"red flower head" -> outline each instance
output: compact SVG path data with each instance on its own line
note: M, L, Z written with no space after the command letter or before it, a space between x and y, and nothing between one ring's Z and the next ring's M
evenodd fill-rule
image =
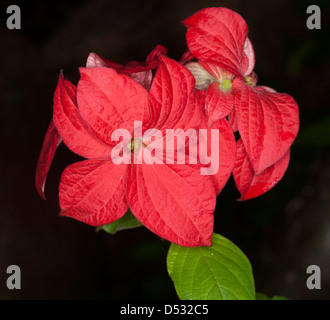
M53 118L45 137L37 168L36 183L39 194L44 198L44 186L48 171L58 145L63 141L70 150L87 159L67 167L62 174L59 191L61 214L94 226L106 225L120 218L130 209L137 219L157 235L183 246L211 245L215 199L232 173L243 200L255 197L269 190L282 178L288 166L291 146L298 132L299 122L297 104L290 95L278 93L267 87L257 86L257 77L253 71L255 62L253 47L247 36L247 26L243 18L233 11L223 8L210 8L199 11L183 22L188 27L187 40L189 49L179 63L166 57L166 49L158 45L144 62L131 62L123 66L92 53L88 57L86 67L80 69L80 79L77 87L60 75L54 97ZM185 147L193 141L187 132L199 129L198 141L192 143L197 149L187 151ZM236 143L234 131L239 131L240 138Z
M71 217L93 226L99 226L108 224L122 217L129 210L148 228L161 237L183 246L211 245L211 237L213 229L213 215L216 195L213 181L209 176L200 174L200 164L178 163L166 163L147 153L147 160L140 163L130 163L126 160L139 155L150 146L151 140L145 140L149 128L156 129L163 133L166 129L178 129L199 128L201 120L201 108L194 91L195 81L190 72L180 64L160 54L153 53L146 64L133 63L124 67L106 60L94 54L89 56L86 68L80 68L81 79L76 87L60 75L54 98L53 124L48 135L56 139L46 139L39 163L36 180L39 192L43 194L42 186L59 139L62 139L69 149L87 159L67 167L62 174L59 191L61 215ZM118 128L129 134L122 136L121 145L113 139ZM151 70L156 68L156 59L158 68L155 77L151 78ZM119 144L122 148L117 157L113 157ZM174 158L178 157L178 150L174 148ZM136 127L137 122L142 125Z
M286 170L289 159L289 150L298 132L299 125L298 106L292 97L286 94L278 93L267 87L256 86L257 80L256 76L253 72L255 61L253 47L247 36L248 29L245 21L240 15L226 8L207 8L198 12L183 22L188 28L186 37L189 50L184 56L182 61L195 76L197 89L204 90L205 97L205 109L208 126L227 116L234 131L238 130L241 138L237 143L238 153L233 173L236 184L244 199L255 197L267 191L280 180ZM187 62L195 58L199 62Z

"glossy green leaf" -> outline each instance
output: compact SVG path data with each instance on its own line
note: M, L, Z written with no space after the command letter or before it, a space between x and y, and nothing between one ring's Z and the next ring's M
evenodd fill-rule
M173 281L179 298L183 300L255 300L255 295L254 280L250 263L246 256L242 253L238 247L224 237L214 233L212 239L212 247L194 247L192 248L179 246L175 244L171 244L167 259L167 266L169 274Z
M126 214L121 218L109 224L102 226L96 228L97 231L103 230L111 234L114 234L119 231L122 230L130 229L142 226L141 222L137 220L130 210L128 210Z

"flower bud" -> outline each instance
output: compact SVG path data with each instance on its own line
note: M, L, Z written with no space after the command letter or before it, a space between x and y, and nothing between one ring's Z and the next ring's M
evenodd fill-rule
M197 62L191 62L185 65L185 67L192 73L194 77L196 82L195 85L196 89L203 90L207 89L210 84L214 81L214 78Z

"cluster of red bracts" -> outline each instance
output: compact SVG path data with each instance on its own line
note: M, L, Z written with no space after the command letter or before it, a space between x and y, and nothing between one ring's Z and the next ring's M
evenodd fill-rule
M134 216L149 229L157 235L182 246L210 246L213 229L213 215L217 196L232 173L242 200L258 196L272 188L283 176L288 166L290 147L297 134L299 125L298 108L292 97L286 94L278 93L268 87L258 86L256 76L253 71L255 61L253 47L247 36L247 26L243 18L233 11L223 8L208 8L198 12L186 20L188 50L179 62L166 57L166 49L159 45L150 53L145 62L131 62L124 66L105 59L92 52L88 57L86 67L80 69L81 76L77 87L65 79L61 72L54 97L53 117L45 138L36 173L36 185L40 195L44 198L44 186L47 174L57 147L62 141L70 150L87 159L67 167L62 174L59 190L61 215L71 217L90 225L97 226L108 224L120 218L130 209ZM111 138L116 129L122 128L133 133L135 121L142 123L142 132L154 128L163 132L169 129L195 130L202 129L207 138L211 130L217 130L219 137L217 143L219 168L213 175L201 175L200 170L204 162L199 160L195 163L145 163L115 164L110 157L115 144ZM207 150L214 148L206 138ZM240 137L237 142L234 135L236 130ZM135 147L132 141L132 153Z

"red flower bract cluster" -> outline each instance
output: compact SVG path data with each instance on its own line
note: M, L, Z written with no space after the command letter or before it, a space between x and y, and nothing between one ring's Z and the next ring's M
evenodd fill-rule
M237 143L237 154L233 174L237 186L242 196L242 200L255 197L267 191L281 179L287 169L289 158L290 148L298 132L299 124L298 106L292 97L286 94L278 93L273 89L262 86L256 86L257 78L253 70L255 63L254 51L251 42L247 36L248 30L247 24L241 16L227 8L208 8L198 12L183 22L187 26L188 30L186 37L189 50L184 56L182 61L195 76L197 87L205 97L205 109L208 126L224 118L228 119L234 131L238 130L240 137Z
M222 190L232 172L243 199L255 197L269 190L283 175L289 163L289 149L298 131L298 109L293 99L285 94L279 94L268 87L256 87L256 78L253 72L254 56L252 45L248 39L246 22L237 14L225 8L210 8L198 12L183 23L188 27L187 40L189 50L180 63L168 58L164 47L158 46L150 53L145 62L131 62L124 66L91 53L84 68L80 68L80 78L77 87L60 75L54 97L53 118L45 137L36 172L36 184L39 194L43 197L46 177L57 147L62 141L70 150L87 159L68 166L62 174L59 190L61 215L71 217L93 226L108 224L120 218L130 209L134 216L149 229L161 237L183 246L210 246L213 229L213 214L217 195ZM178 143L173 145L171 161L151 153L139 163L120 161L124 153L133 159L153 144L145 139L145 135L152 130L162 133L160 148L168 151L168 133L171 129L186 132L194 130L199 132L198 148L188 152ZM118 129L126 131L130 138L122 137L122 152L113 157L119 142L113 138ZM183 147L191 144L191 139L184 136ZM237 128L241 137L236 143L234 134ZM209 164L214 160L217 165L214 170ZM182 161L182 155L184 159L193 157L195 161ZM141 125L136 136L136 123Z

